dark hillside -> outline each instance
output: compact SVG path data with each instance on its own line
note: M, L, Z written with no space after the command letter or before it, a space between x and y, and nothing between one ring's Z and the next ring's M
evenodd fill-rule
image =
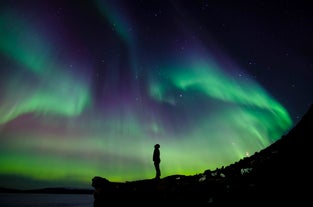
M147 206L165 206L169 205L192 206L227 206L232 205L251 206L278 205L289 204L299 206L303 206L309 203L309 196L311 176L308 172L309 167L309 141L313 136L313 104L294 128L280 139L265 149L228 166L213 171L209 170L193 176L175 175L163 178L159 180L143 180L121 183L110 182L109 180L97 176L92 179L92 186L95 188L94 195L95 200L94 207L100 207L112 204Z

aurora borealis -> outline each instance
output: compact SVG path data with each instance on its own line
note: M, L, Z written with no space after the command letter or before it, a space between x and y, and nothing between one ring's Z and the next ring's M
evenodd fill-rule
M267 147L291 129L313 100L313 63L310 57L312 50L304 50L306 37L310 37L313 29L306 29L311 22L307 18L306 10L291 10L288 5L234 4L214 4L208 1L120 1L8 1L0 4L0 186L24 188L59 186L89 187L93 176L99 175L113 181L125 181L154 178L154 169L152 159L153 145L160 143L162 177L177 174L191 175L228 165ZM289 22L275 27L280 21L280 6L289 11L288 17L283 20ZM302 29L311 33L293 34L294 22L300 23ZM278 38L290 30L289 36ZM261 11L270 9L266 15Z

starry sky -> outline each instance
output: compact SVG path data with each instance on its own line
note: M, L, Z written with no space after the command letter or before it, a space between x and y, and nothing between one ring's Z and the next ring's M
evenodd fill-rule
M91 180L95 175L119 182L153 178L155 174L152 158L155 143L160 144L161 160L161 177L177 174L192 175L226 166L265 148L286 134L301 118L313 101L313 18L311 5L296 1L213 1L199 0L194 1L162 0L100 0L78 1L45 0L15 1L8 0L0 2L0 186L26 189L42 187L91 187Z

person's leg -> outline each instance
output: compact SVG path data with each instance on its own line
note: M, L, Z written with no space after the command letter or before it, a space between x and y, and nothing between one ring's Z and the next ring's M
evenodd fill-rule
M156 174L156 178L160 178L161 174L160 170L159 163L155 163L154 165L155 165Z

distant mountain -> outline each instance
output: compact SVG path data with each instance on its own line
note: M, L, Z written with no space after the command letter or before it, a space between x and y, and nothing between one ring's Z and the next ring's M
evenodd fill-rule
M139 206L173 205L190 206L225 206L236 205L245 206L276 205L280 206L284 204L300 206L306 206L309 202L309 191L312 176L308 171L310 168L309 142L313 137L313 103L306 113L293 129L270 146L252 155L230 165L213 171L209 170L199 174L191 176L179 175L173 175L157 180L152 179L135 181L123 183L115 182L111 182L103 177L95 176L92 180L92 185L94 188L94 207L101 207L113 203L123 205L128 205L133 204Z
M90 189L78 189L60 188L45 188L41 189L23 190L18 189L4 188L0 187L0 193L37 193L54 194L92 194L94 190Z

